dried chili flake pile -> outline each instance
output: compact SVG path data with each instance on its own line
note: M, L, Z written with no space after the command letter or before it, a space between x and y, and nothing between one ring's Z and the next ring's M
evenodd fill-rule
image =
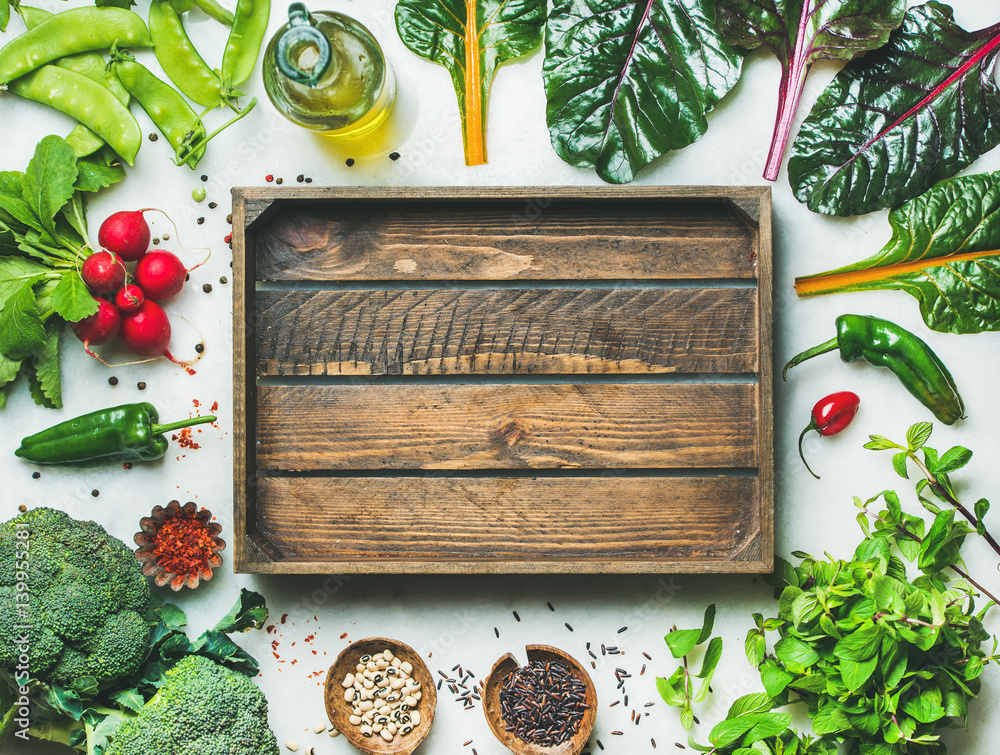
M206 524L196 518L193 512L189 513L182 509L178 515L164 522L154 537L154 547L153 554L161 566L167 571L179 576L201 573L209 569L216 549L216 537Z

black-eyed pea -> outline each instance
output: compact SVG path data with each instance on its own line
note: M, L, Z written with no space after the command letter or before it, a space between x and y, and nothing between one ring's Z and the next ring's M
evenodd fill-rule
M360 732L363 736L367 737L371 737L373 733L372 726L365 724L360 727Z
M356 715L352 715L348 718L350 723L355 726L360 726L362 723L362 718Z
M412 664L406 661L402 661L400 667L399 667L402 672L407 675L412 674L413 668Z
M409 716L410 714L410 723L414 726L418 726L420 723L420 713L416 710L411 710Z
M343 680L342 685L344 688L348 688L354 686L355 677L353 673L348 673Z
M417 704L417 698L411 695L412 696L406 696L403 701L407 705L411 708L415 707Z
M380 733L380 735L384 740L388 742L393 740L394 734L388 731L388 729L383 729Z

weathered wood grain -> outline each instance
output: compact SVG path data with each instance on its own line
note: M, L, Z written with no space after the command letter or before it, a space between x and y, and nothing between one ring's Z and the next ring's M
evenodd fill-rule
M670 372L689 373L750 373L756 370L756 290L749 288L671 289L558 289L334 291L260 291L256 293L258 375L286 375L630 373Z
M438 280L575 279L579 280L650 279L755 278L751 234L727 202L686 203L653 198L608 198L600 202L548 196L508 199L501 195L480 199L382 201L348 200L335 206L299 204L272 215L258 228L258 271L262 280Z
M755 477L688 478L608 477L523 479L262 477L257 480L258 530L286 561L353 562L364 572L370 563L385 559L460 561L461 571L498 569L489 562L547 563L546 570L557 571L559 561L573 560L572 570L588 570L581 560L594 562L615 560L641 570L659 560L689 561L733 559L758 535L760 523Z
M258 386L257 463L260 469L306 470L499 469L576 467L591 468L748 468L757 466L756 384L508 385Z

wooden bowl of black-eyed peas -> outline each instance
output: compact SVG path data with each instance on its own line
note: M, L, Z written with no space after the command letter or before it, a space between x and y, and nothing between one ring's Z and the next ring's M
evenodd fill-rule
M428 734L433 721L437 697L435 685L428 668L417 652L406 644L387 638L373 637L356 641L342 651L328 673L325 688L326 709L332 725L357 749L366 753L385 755L410 755Z

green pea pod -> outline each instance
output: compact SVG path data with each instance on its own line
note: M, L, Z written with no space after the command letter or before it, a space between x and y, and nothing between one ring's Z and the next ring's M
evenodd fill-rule
M190 41L177 12L169 0L152 0L148 17L150 35L152 39L156 57L167 76L179 90L196 103L208 107L220 104L222 99L220 78L206 63Z
M113 7L88 7L68 10L55 15L17 37L0 50L0 84L7 83L59 58L83 52L110 48L116 44L120 47L152 46L145 24L139 16L129 10Z
M198 115L193 111L179 92L153 74L138 62L117 56L112 66L125 88L140 105L173 148L178 160L187 160L192 170L205 152L203 145L191 147L205 136L205 129ZM193 148L195 155L191 156Z
M131 98L115 75L107 71L106 60L97 52L88 52L64 57L56 60L51 64L79 73L103 84L127 107ZM83 124L77 124L65 138L73 149L76 157L80 158L92 154L101 148L106 142ZM42 9L21 5L18 10L28 30L33 28L55 15Z
M5 31L10 18L10 6L8 0L0 0L0 32Z
M226 26L232 27L234 21L234 14L214 0L195 0L195 4L207 15Z
M24 439L15 453L18 457L37 465L84 467L96 467L159 459L165 455L168 445L165 433L185 427L215 421L216 417L209 415L185 420L165 425L159 425L158 413L154 406L146 402L123 405L93 412L58 424Z
M233 24L228 39L222 62L222 79L226 87L237 87L249 78L254 68L268 25L270 10L270 0L238 0Z
M142 141L141 129L127 107L120 102L108 88L84 75L53 65L46 65L9 83L7 90L24 98L50 106L72 117L85 126L115 150L129 165L133 165Z
M949 425L965 416L964 403L949 371L927 344L916 335L889 321L869 316L845 314L836 319L837 337L797 355L784 366L783 378L789 369L812 357L838 349L842 360L849 363L861 359L875 366L886 367L894 373L906 389L934 414L939 421Z

